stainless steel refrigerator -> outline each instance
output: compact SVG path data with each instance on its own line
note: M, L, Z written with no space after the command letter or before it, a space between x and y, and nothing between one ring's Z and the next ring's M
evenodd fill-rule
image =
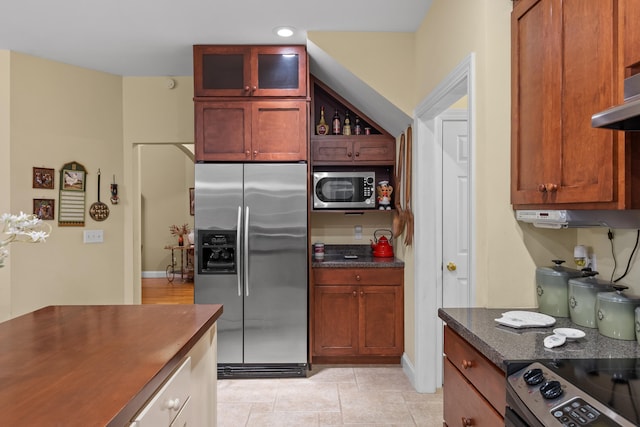
M307 165L302 163L283 164L269 163L231 164L204 163L195 165L195 303L223 303L223 313L218 322L218 374L220 378L305 376L307 368L307 292L308 262L307 247Z

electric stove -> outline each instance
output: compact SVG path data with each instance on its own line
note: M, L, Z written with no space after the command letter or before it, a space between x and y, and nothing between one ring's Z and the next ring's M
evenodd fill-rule
M509 364L507 380L507 408L504 425L521 427L554 426L580 426L587 425L591 427L628 426L640 426L640 358L611 359L575 359L541 360L523 363L515 363Z

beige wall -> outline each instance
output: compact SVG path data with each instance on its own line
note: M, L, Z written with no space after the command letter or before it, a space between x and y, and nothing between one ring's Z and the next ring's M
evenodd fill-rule
M58 173L63 164L73 161L83 164L87 170L86 185L86 209L97 200L97 171L99 167L104 175L122 177L122 86L120 77L44 60L17 53L9 53L9 73L4 72L0 87L4 91L8 80L10 105L9 116L10 139L1 145L4 153L9 148L11 190L8 206L4 200L3 209L16 214L21 211L32 212L32 199L37 198L52 198L58 201L59 175L55 180L55 190L32 189L32 167L37 166L52 168ZM105 222L95 222L87 213L85 227L57 227L57 221L51 221L53 232L46 244L13 244L10 250L9 275L0 276L4 295L10 287L10 308L3 307L2 319L21 314L50 304L114 304L123 302L123 253L123 209L111 205L111 214ZM104 243L88 245L83 243L83 229L104 229ZM103 181L102 196L108 196L108 184Z
M143 216L142 193L142 183L143 145L148 144L193 144L194 138L193 77L172 77L176 85L170 89L167 85L167 77L124 77L123 82L124 129L123 137L125 181L130 183L128 190L131 203L127 207L126 213L124 250L125 256L125 269L128 273L125 277L125 302L139 303L141 299L140 290L140 271L142 264L141 252L135 249L143 247L142 224L140 220ZM161 229L165 220L160 218L156 229ZM191 186L185 182L184 188Z
M0 50L0 214L10 211L11 180L10 135L10 52L5 50ZM10 262L6 266L0 269L0 322L9 317L11 302L10 269L11 271Z

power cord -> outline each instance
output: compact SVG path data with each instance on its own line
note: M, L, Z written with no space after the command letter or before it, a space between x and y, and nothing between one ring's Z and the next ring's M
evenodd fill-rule
M626 276L629 270L632 259L634 254L638 247L638 245L640 241L640 228L637 232L636 241L633 249L629 257L625 271L621 276L614 280L613 281L614 283L617 282ZM614 259L614 270L615 268L615 257Z
M617 267L617 262L614 249L613 242L614 235L610 228L607 233L608 238L610 242L612 258L614 263L614 266L611 275L610 281L613 282L613 278Z

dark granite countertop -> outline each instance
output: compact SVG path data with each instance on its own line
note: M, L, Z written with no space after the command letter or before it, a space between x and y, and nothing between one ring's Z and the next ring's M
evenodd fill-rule
M383 268L404 267L404 262L394 257L386 258L381 258L373 257L372 249L370 245L325 245L325 253L324 260L320 261L313 258L312 263L312 268ZM345 255L350 256L355 256L358 258L345 258Z
M628 341L609 338L599 334L598 330L579 326L572 323L569 318L556 318L556 322L553 326L517 329L497 324L494 319L502 317L503 312L522 309L450 308L440 308L438 312L439 317L454 331L460 335L485 356L500 368L506 371L505 362L534 360L539 359L596 359L619 358L640 358L640 347L636 341ZM563 327L579 329L586 333L585 337L575 341L568 341L562 346L551 349L544 348L543 341L546 336L553 334L553 329Z

